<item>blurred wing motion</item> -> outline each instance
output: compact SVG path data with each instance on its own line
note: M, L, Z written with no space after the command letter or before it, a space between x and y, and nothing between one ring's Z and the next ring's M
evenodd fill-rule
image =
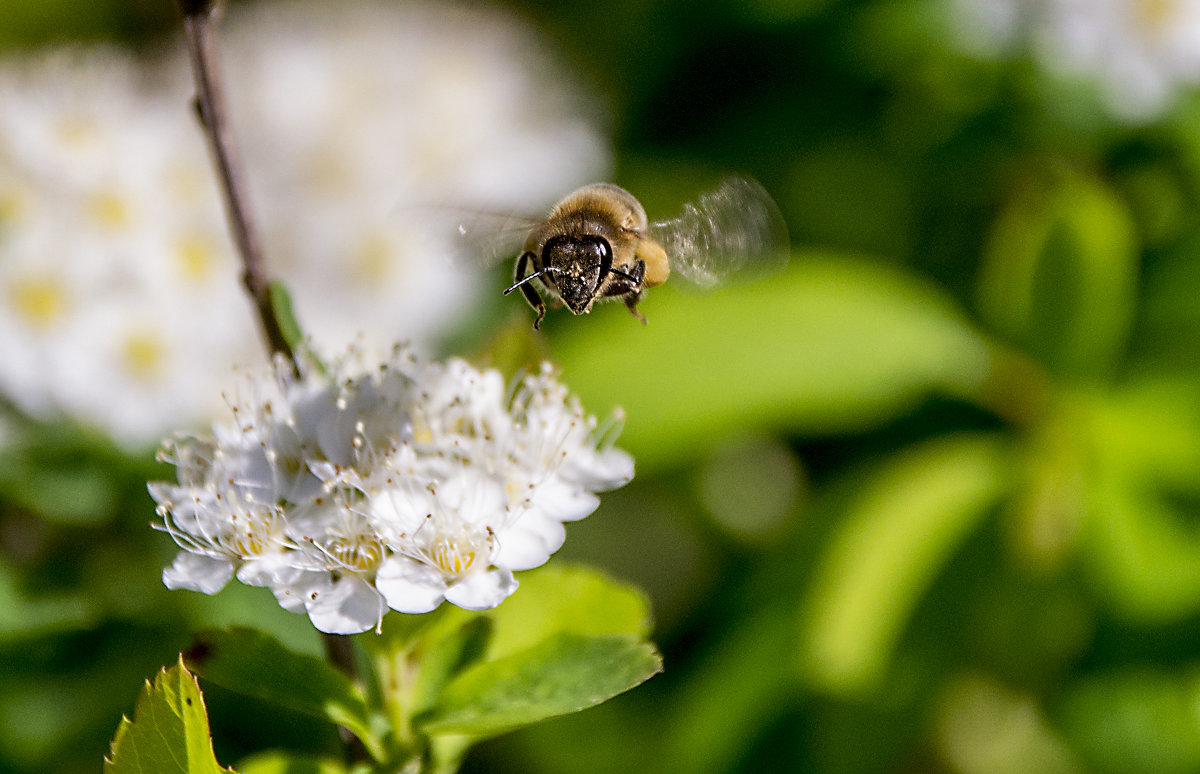
M718 188L700 196L696 202L685 205L681 214L674 218L649 224L648 234L666 250L672 270L698 285L710 286L743 269L753 274L769 273L786 265L788 253L787 229L779 209L766 191L755 181L739 177L731 177L722 182Z
M522 215L448 206L414 206L405 208L402 216L409 219L415 231L422 235L427 244L449 252L453 263L461 268L486 267L517 257L530 230L540 223L539 219Z

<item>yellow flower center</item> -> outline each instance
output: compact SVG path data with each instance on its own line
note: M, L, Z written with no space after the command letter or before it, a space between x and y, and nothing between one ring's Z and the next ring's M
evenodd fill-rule
M268 544L272 533L271 525L265 519L248 519L235 522L235 534L231 542L233 550L242 558L251 558L261 556Z
M476 549L468 543L468 550L464 550L457 541L449 537L443 537L433 545L431 555L437 567L445 574L449 576L459 577L469 572L475 563L477 555Z
M341 566L352 571L365 572L375 568L383 558L383 547L378 537L367 534L356 534L349 536L339 536L330 541L326 548L332 558Z
M126 201L116 193L110 191L99 193L92 198L88 206L90 216L102 227L113 229L118 229L128 226L132 220L132 215Z
M356 279L365 285L376 286L388 279L393 262L394 249L392 244L385 235L377 233L368 236L359 244L352 266L352 271Z
M5 223L18 221L24 215L27 207L26 198L20 191L15 188L0 189L0 227Z
M67 295L61 283L52 277L27 277L18 279L8 287L8 299L17 316L36 328L41 329L48 328L61 319L65 313L67 305Z
M1178 0L1141 0L1135 4L1137 19L1144 28L1153 32L1159 32L1163 30L1174 20L1178 18L1177 7Z
M60 122L57 128L58 139L65 147L78 148L93 140L97 133L94 125L85 118L77 116L67 118Z
M121 353L123 365L135 379L145 382L154 382L162 376L165 363L165 348L161 340L149 331L138 331L127 336Z
M176 259L183 275L187 281L204 282L213 275L216 258L216 251L208 240L199 236L191 236L180 239L176 244Z

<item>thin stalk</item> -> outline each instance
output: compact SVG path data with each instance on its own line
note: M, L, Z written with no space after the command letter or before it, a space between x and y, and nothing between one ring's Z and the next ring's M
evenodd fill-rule
M230 127L219 70L215 32L219 4L210 0L179 0L184 16L184 31L196 89L195 104L218 176L228 222L243 266L242 281L254 304L264 337L272 353L282 354L295 364L295 356L282 331L272 305L269 279L266 273L259 241L250 212L234 135Z
M219 70L215 30L220 4L212 0L178 0L183 13L184 31L196 89L195 105L217 173L227 218L243 266L242 281L254 304L263 334L271 352L285 356L295 369L295 354L284 336L272 304L270 286L254 224L250 213L234 136L229 124ZM323 637L328 660L354 681L359 681L352 643L348 636L327 634ZM366 762L370 758L365 748L349 729L339 726L339 733L352 760Z

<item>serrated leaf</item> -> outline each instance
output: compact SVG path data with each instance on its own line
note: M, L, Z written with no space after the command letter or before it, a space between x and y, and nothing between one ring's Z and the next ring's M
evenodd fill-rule
M559 634L544 640L530 648L469 668L448 685L433 708L416 719L417 727L425 733L489 736L552 717L577 711L600 703L643 682L661 670L661 658L653 646L630 636L589 636L574 634Z
M229 630L209 631L197 635L196 644L187 656L187 661L200 676L232 691L256 697L302 713L325 719L350 729L376 758L382 755L381 741L371 728L368 710L363 697L346 676L323 660L290 651L272 637L256 630L238 627Z
M905 410L929 393L977 394L989 369L992 350L944 293L890 266L815 254L793 254L789 271L754 283L706 293L680 291L669 284L651 291L640 308L650 319L644 328L618 309L599 309L589 320L548 319L543 327L558 325L554 349L566 380L593 412L618 402L628 417L619 444L634 455L641 471L684 459L715 438L745 428L747 421L810 434L842 432L874 425Z
M992 436L964 436L938 439L889 459L864 485L833 533L815 576L804 611L801 658L802 667L811 682L830 692L846 694L867 689L882 676L894 645L918 600L956 547L987 514L1009 484L1008 453L1002 442Z
M123 719L112 742L111 754L104 764L105 774L214 774L234 771L218 765L213 751L206 712L200 690L195 678L187 671L181 656L178 665L163 669L155 678L153 684L147 681L138 700L133 720Z

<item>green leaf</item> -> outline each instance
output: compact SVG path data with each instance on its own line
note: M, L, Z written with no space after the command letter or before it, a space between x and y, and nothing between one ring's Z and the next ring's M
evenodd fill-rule
M196 680L187 670L181 657L177 666L163 669L155 678L153 685L147 681L138 700L133 721L123 718L112 743L111 754L104 762L104 774L210 774L233 771L219 766L214 756L203 699Z
M441 636L435 636L434 632L444 632L443 628L431 629L429 635L420 640L421 647L409 656L418 666L412 693L412 713L418 713L432 706L447 683L464 669L481 658L492 636L492 622L487 616L475 616Z
M1143 623L1159 623L1181 619L1200 610L1200 532L1154 493L1129 487L1118 481L1102 480L1095 484L1089 494L1090 503L1087 524L1087 565L1099 593L1120 616Z
M144 481L146 470L97 430L72 421L42 422L23 419L5 425L4 443L0 445L0 498L10 499L22 507L49 520L70 524L102 524L112 520L120 504L122 484L132 480Z
M338 761L301 757L294 753L273 750L255 754L239 762L238 771L242 774L349 774L346 765Z
M1132 218L1121 199L1097 180L1065 174L1057 180L1023 191L995 224L980 275L978 295L981 312L1002 333L1037 356L1053 370L1067 376L1101 377L1112 372L1129 336L1137 300L1138 245Z
M675 770L693 772L736 771L738 760L744 757L758 740L745 730L765 727L772 722L779 710L798 694L798 686L792 675L780 672L779 665L788 663L795 649L794 611L790 601L775 600L757 604L753 612L725 629L723 639L694 660L696 669L687 680L677 682L673 694L670 725L654 732L663 760L671 761Z
M845 432L875 425L906 410L930 393L978 394L990 368L991 350L945 294L890 266L815 254L793 254L789 271L754 283L708 293L680 291L671 283L651 291L640 308L650 320L644 328L618 307L599 308L588 320L548 318L544 327L558 326L555 350L566 380L593 412L619 401L628 417L620 445L634 454L642 471L692 456L710 440L753 425L809 434Z
M273 313L285 341L293 351L298 351L305 343L305 337L302 328L295 315L290 293L282 282L276 280L271 282L269 286L269 295Z
M1180 673L1145 667L1128 667L1119 671L1086 678L1068 689L1058 712L1058 719L1069 741L1088 761L1091 771L1108 774L1183 774L1200 770L1200 726L1196 709L1200 704L1200 675L1194 668Z
M0 642L29 637L44 636L49 633L63 630L82 629L95 625L98 613L91 601L82 595L76 596L61 594L40 598L30 598L18 587L16 574L5 561L0 560Z
M661 670L661 658L653 646L630 636L591 636L559 633L532 647L495 660L479 664L465 671L450 683L434 707L416 719L417 728L427 733L488 736L596 705L643 682Z
M931 441L891 458L867 481L836 527L818 567L805 607L801 651L802 667L811 682L829 692L847 694L868 690L883 676L893 647L918 601L952 553L989 512L1010 483L1008 448L994 436L964 435Z
M1200 405L1196 401L1196 385L1191 381L1141 379L1087 403L1091 447L1086 449L1090 463L1085 499L1084 560L1098 591L1115 613L1137 622L1158 623L1177 620L1200 610L1200 532L1194 521L1195 504L1200 498L1200 482L1195 474L1200 467Z
M345 675L323 660L290 651L273 638L256 630L238 627L228 630L204 632L196 636L196 644L187 656L188 662L200 676L232 691L260 698L303 713L325 719L350 729L377 758L383 754L379 737L372 729L366 704L360 693Z
M649 603L643 593L632 585L618 582L593 569L562 564L553 564L519 575L520 586L517 592L500 606L486 614L495 625L487 658L495 658L521 650L553 635L564 633L583 635L627 635L644 639L651 632L652 620Z

